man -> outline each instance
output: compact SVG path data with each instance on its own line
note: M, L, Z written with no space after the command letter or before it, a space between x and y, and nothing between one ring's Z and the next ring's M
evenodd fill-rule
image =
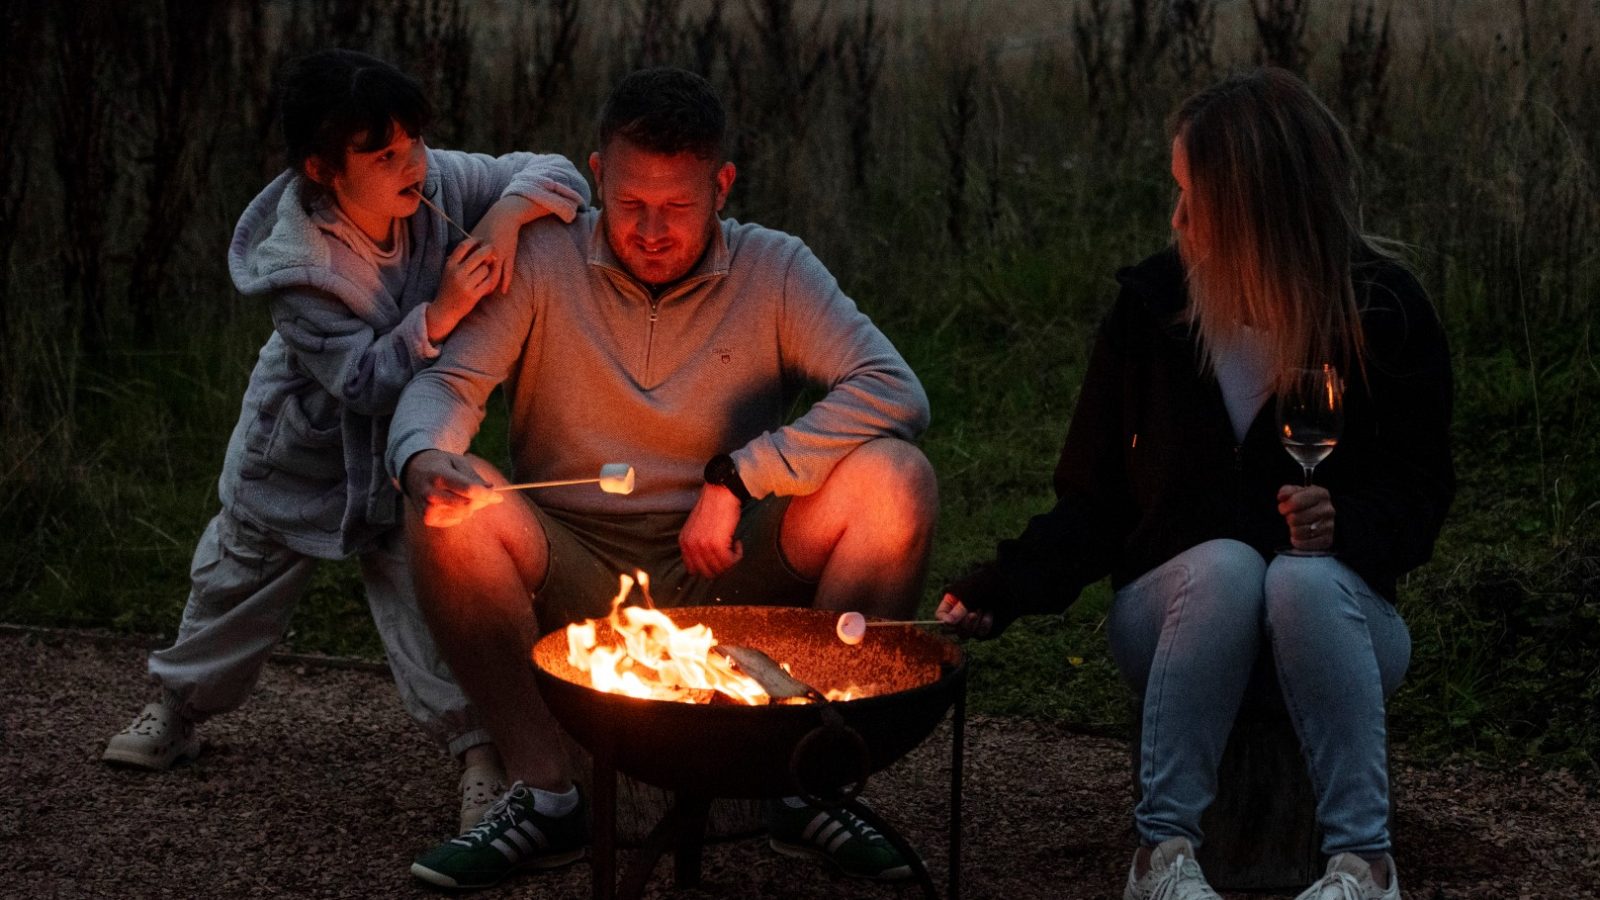
M515 785L473 830L420 857L412 873L443 887L487 887L517 868L555 866L581 856L587 838L577 792L567 775L550 714L539 701L527 651L543 630L606 613L620 573L644 569L658 604L786 603L906 618L920 596L937 505L936 481L926 458L910 443L928 424L927 396L900 355L798 238L718 217L737 173L721 155L726 116L709 83L680 69L653 69L628 75L607 101L591 166L603 205L568 225L525 230L513 295L482 306L461 324L439 360L405 389L391 429L388 462L410 498L408 532L425 613L450 667L487 722ZM792 799L774 804L771 840L780 851L823 856L852 874L876 878L907 877L910 869L879 834L851 815L810 809ZM609 461L635 465L638 489L629 497L569 486L532 495L495 493L505 476L465 453L491 390L503 382L510 409L514 481L591 478ZM826 387L826 395L793 423L783 424L798 388L807 383Z

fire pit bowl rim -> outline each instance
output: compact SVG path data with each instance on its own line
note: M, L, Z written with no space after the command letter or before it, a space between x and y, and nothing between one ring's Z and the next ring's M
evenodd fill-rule
M830 709L866 742L871 760L865 773L852 761L842 761L833 777L812 775L813 781L841 785L886 767L916 747L933 731L966 683L966 656L955 643L908 626L903 629L875 629L876 653L892 653L902 648L921 666L935 666L938 673L916 686L877 695L820 704L754 706L688 703L608 694L547 669L538 662L541 653L556 653L565 661L565 636L560 629L542 637L529 655L543 698L558 721L582 747L630 777L667 789L690 789L711 797L773 797L791 792L790 756L797 743L823 725L823 709ZM754 616L793 620L804 627L821 631L832 642L837 613L801 607L681 607L665 610L679 625L707 618L727 620L748 609Z

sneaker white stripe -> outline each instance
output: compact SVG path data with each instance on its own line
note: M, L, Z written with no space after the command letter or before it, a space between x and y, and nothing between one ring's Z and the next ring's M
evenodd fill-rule
M517 862L521 855L515 851L503 839L497 838L491 842L491 846L503 854L509 862Z
M516 826L516 829L524 834L541 848L547 848L549 845L549 841L545 834L531 820L525 820Z
M827 845L836 834L841 834L846 838L850 837L850 832L844 828L843 823L836 820L830 822L826 827L816 834L812 840L816 845L823 846Z
M515 843L521 852L525 854L531 852L532 846L526 837L516 828L512 828L506 830L503 834L504 837Z
M825 813L818 813L805 827L801 832L801 839L804 841L811 841L819 829L831 821L830 817Z
M825 848L828 853L834 853L846 842L851 839L852 835L848 830L841 829L839 833L830 841L827 844Z

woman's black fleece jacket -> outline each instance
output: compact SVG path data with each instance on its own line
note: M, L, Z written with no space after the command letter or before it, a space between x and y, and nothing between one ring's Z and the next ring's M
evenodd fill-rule
M1020 537L999 542L997 558L949 587L968 608L993 612L997 631L1021 614L1064 611L1086 586L1109 574L1115 589L1201 542L1228 537L1249 544L1266 558L1289 543L1288 527L1276 508L1279 486L1302 483L1303 473L1278 442L1274 398L1264 404L1241 442L1235 439L1217 379L1200 371L1196 336L1183 317L1187 302L1184 271L1176 249L1170 248L1116 274L1121 294L1101 326L1053 481L1058 500L1050 511L1033 517ZM1366 369L1343 373L1346 384L1344 432L1333 454L1315 469L1316 483L1329 489L1335 511L1335 553L1375 590L1393 603L1398 577L1428 560L1455 490L1449 438L1452 396L1450 358L1438 317L1417 281L1401 265L1382 259L1356 264L1352 270L1366 346Z

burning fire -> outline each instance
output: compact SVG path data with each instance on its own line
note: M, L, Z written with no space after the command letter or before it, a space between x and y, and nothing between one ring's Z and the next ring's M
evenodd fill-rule
M756 681L737 671L729 659L711 649L718 644L710 629L702 624L680 629L663 612L649 607L622 606L636 579L624 574L607 620L622 644L599 646L597 621L591 620L567 626L568 660L574 667L589 674L593 687L602 691L636 697L687 702L709 702L711 692L718 692L739 703L758 706L769 702L768 694ZM643 588L648 603L648 574L638 571L637 583Z
M718 643L711 629L703 624L681 627L650 604L648 575L640 570L635 577L620 575L620 590L613 600L611 613L605 621L615 637L602 646L598 619L567 626L568 662L581 672L588 673L592 687L600 691L634 697L692 703L709 703L716 692L741 705L765 705L774 701L762 684L739 670L729 656L714 649ZM863 690L854 686L846 690L828 690L827 700L850 700L864 695ZM643 590L647 606L623 606L635 583ZM777 702L810 702L800 697ZM779 663L784 672L790 672L788 663Z

